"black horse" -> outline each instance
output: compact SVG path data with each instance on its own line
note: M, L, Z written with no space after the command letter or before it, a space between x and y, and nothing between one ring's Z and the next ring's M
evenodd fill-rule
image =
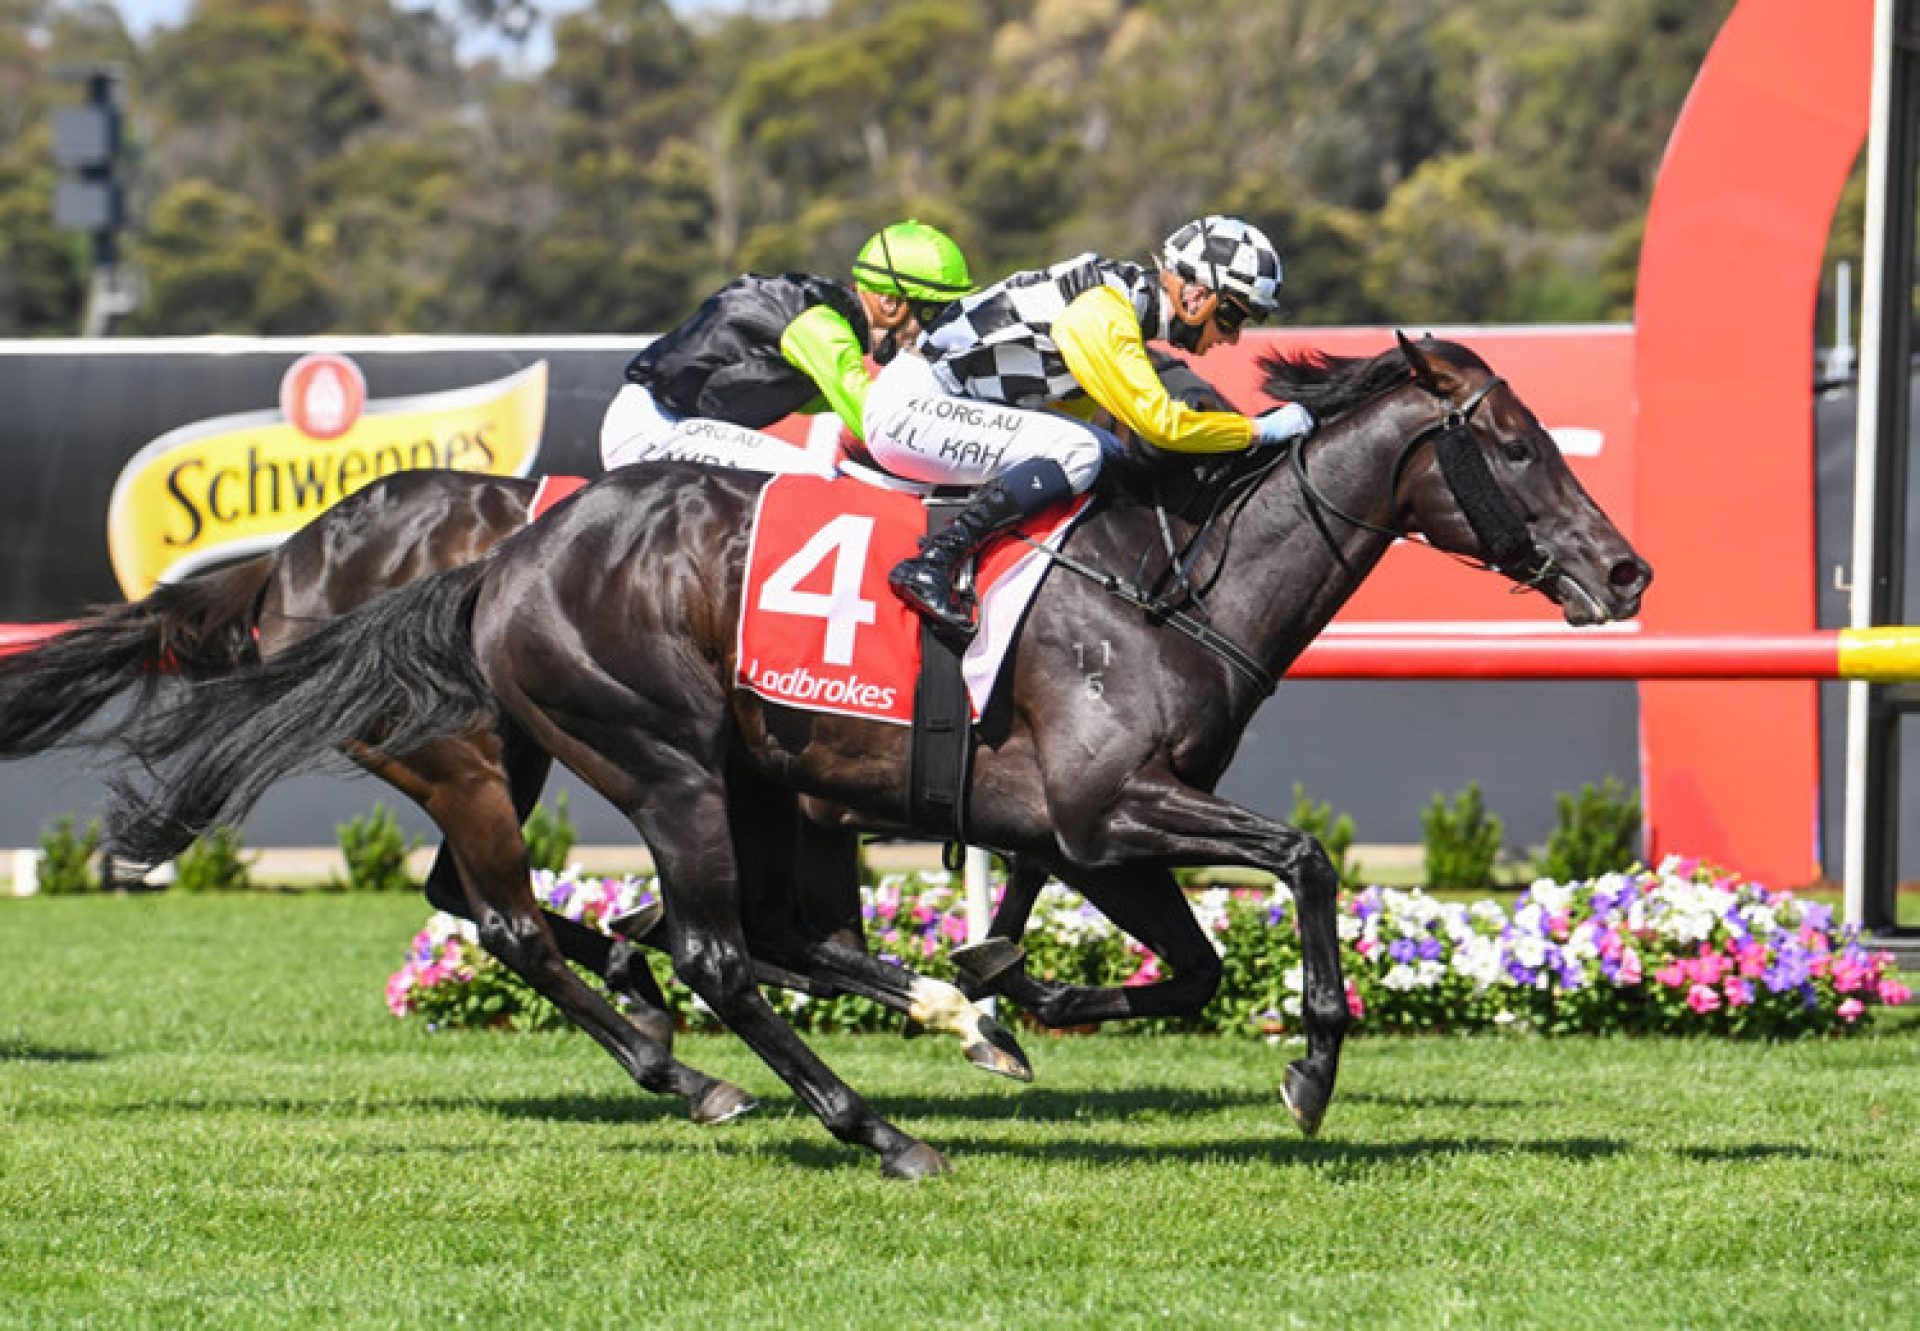
M426 575L470 562L528 524L537 481L457 471L418 470L381 478L326 511L266 556L155 591L136 602L104 608L30 651L0 659L0 758L13 759L112 738L89 725L115 700L128 699L134 716L175 680L211 679L272 658L330 620ZM654 1043L670 1047L674 1028L646 960L635 946L538 907L524 878L490 880L494 899L477 901L459 868L469 842L525 857L519 828L543 788L552 760L503 717L493 732L449 739L404 765L371 766L439 820L445 835L423 887L435 908L481 924L483 944L632 1069L630 1022ZM851 992L901 1011L915 1024L959 1035L970 1062L999 1074L1030 1080L1030 1066L1009 1032L953 989L866 955L860 922L858 845L853 833L819 827L769 801L752 832L746 890L751 907L756 973L762 981L824 997ZM671 1074L698 1122L721 1122L753 1107L751 1096L677 1064ZM559 962L563 958L587 968L629 1004L624 1018ZM511 802L511 818L471 793L483 787Z
M1440 549L1484 561L1552 598L1575 625L1632 615L1652 573L1577 483L1531 411L1473 352L1447 342L1402 343L1372 361L1305 357L1267 362L1269 391L1305 404L1325 423L1310 445L1282 455L1251 455L1217 470L1169 514L1138 498L1111 501L1072 533L1067 556L1097 578L1050 574L1009 665L1011 676L977 734L967 830L975 842L1046 865L1167 962L1171 978L1127 991L1074 990L1045 993L1049 1019L1082 1021L1197 1010L1216 988L1221 967L1172 876L1181 865L1238 864L1272 871L1294 888L1303 940L1305 1057L1288 1066L1282 1094L1302 1130L1317 1131L1333 1093L1348 1014L1338 953L1335 870L1312 837L1211 794L1245 726L1279 674L1331 618L1398 535L1416 531ZM946 1167L939 1153L884 1121L813 1055L756 991L735 891L743 868L739 828L768 790L796 790L841 808L847 825L896 826L907 822L907 738L898 727L784 709L733 687L735 634L756 481L683 466L618 473L476 563L426 579L330 624L254 671L200 685L150 716L128 739L144 783L120 788L110 830L123 853L151 861L242 811L271 783L342 744L365 743L395 765L450 737L490 732L502 713L630 816L656 856L676 972L781 1075L838 1139L876 1150L888 1175L917 1177ZM1161 599L1124 584L1125 573L1156 561L1182 598ZM1089 689L1076 662L1098 642L1112 649L1105 688ZM471 880L514 868L479 860L461 870ZM1015 966L1002 976L1007 993L1035 984Z

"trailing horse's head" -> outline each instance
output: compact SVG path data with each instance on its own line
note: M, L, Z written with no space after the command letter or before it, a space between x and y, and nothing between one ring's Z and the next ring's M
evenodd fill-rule
M1267 360L1267 387L1276 396L1300 400L1324 420L1371 402L1390 409L1400 428L1392 479L1392 528L1419 533L1438 549L1482 562L1555 601L1569 624L1585 625L1634 616L1653 572L1577 480L1550 435L1514 390L1471 351L1454 343L1397 336L1398 350L1367 362Z

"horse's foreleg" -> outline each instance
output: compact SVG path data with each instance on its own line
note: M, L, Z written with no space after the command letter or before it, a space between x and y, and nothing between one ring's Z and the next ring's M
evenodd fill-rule
M1102 987L1073 986L1033 977L1023 965L1010 968L993 982L992 989L1020 1004L1045 1025L1054 1028L1136 1018L1193 1016L1201 1012L1217 990L1223 970L1219 956L1199 925L1171 871L1153 866L1132 866L1102 871L1067 871L1065 881L1125 932L1142 943L1170 969L1168 977L1138 986Z
M1336 914L1338 874L1321 845L1306 832L1261 816L1231 802L1174 781L1140 779L1130 786L1092 841L1099 860L1146 859L1166 865L1238 865L1265 870L1288 883L1294 894L1302 942L1304 982L1302 1021L1308 1045L1306 1057L1289 1065L1282 1092L1298 1125L1309 1134L1317 1131L1332 1097L1344 1035L1351 1022L1340 961Z
M1037 901L1050 875L1047 865L1031 856L1017 855L1010 860L1006 885L985 939L956 948L951 957L961 977L961 987L969 998L976 999L1006 991L1002 983L1018 983L1014 973L1026 956L1020 944Z

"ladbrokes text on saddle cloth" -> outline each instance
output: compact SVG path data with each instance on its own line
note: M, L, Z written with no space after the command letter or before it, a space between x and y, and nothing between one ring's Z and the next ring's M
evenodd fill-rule
M782 476L765 486L756 509L739 627L736 683L781 704L910 725L920 656L920 620L890 591L885 578L895 563L914 554L926 524L919 498L844 479ZM1045 572L1045 557L1022 541L1005 540L983 555L977 581L981 603L981 629L963 661L975 716L980 716L1020 622ZM1085 499L1042 514L1026 533L1045 544L1056 544L1087 505Z

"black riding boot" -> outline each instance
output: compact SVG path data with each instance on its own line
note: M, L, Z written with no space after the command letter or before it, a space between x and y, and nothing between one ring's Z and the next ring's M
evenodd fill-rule
M894 592L918 613L932 621L941 634L960 646L971 640L975 630L971 604L956 604L954 582L963 563L996 536L1010 529L1026 517L1070 496L1073 491L1061 467L1051 459L1022 463L982 486L943 530L923 540L920 554L897 565L888 576Z

